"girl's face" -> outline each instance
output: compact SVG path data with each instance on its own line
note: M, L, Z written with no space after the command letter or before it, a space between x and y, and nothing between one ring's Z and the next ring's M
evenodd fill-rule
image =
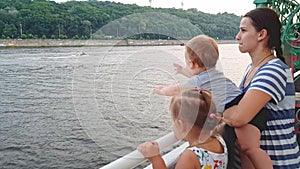
M250 53L256 49L258 44L259 32L257 32L255 28L252 24L252 22L251 18L247 17L243 17L240 23L240 29L237 35L236 34L236 38L239 44L239 48L240 52L245 53L247 52Z

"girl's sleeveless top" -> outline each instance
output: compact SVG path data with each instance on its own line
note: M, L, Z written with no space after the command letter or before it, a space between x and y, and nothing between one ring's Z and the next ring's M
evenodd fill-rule
M197 156L201 165L201 169L225 169L227 168L228 158L227 146L226 146L225 142L221 136L216 136L216 137L220 143L221 143L224 148L224 153L220 154L212 152L202 148L195 146L186 148L194 152Z

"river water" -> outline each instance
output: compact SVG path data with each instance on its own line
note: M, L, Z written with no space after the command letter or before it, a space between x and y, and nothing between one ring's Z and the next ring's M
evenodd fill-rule
M123 155L135 150L136 146L142 142L155 139L171 131L171 122L168 112L168 105L170 98L156 95L151 92L156 85L165 85L184 82L185 78L179 75L175 75L172 65L174 62L184 64L184 46L143 46L141 47L88 47L66 48L0 48L0 93L1 97L0 104L0 168L98 168ZM237 44L220 44L220 62L218 66L228 77L238 84L250 59L246 54L242 54L238 51ZM87 55L82 55L83 51Z

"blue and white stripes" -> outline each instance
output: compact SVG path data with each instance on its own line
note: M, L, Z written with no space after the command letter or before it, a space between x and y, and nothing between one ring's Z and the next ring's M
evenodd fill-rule
M276 58L271 60L262 66L261 66L248 86L244 90L245 93L248 90L259 90L264 92L270 95L272 99L266 106L270 111L269 119L267 123L267 129L262 132L261 141L261 148L265 150L269 154L271 158L273 163L274 169L296 169L300 168L300 157L299 148L296 139L294 128L295 104L295 93L293 80L290 69L283 62ZM242 82L243 83L245 79L243 79ZM248 66L247 73L249 70Z

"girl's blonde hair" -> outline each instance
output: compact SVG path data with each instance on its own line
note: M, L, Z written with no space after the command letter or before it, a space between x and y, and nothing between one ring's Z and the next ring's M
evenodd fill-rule
M219 57L219 52L217 42L212 38L205 35L201 35L197 36L188 41L186 45L186 51L188 59L190 59L192 62L197 64L202 67L205 66L207 69L215 66Z
M205 124L205 129L210 130L212 130L218 123L218 121L214 118L209 118L210 113L216 113L216 107L212 99L212 97L211 93L207 90L199 90L195 88L196 89L191 89L185 90L180 94L173 97L170 104L170 110L174 119L180 119L192 124L196 127L203 129L203 128Z

